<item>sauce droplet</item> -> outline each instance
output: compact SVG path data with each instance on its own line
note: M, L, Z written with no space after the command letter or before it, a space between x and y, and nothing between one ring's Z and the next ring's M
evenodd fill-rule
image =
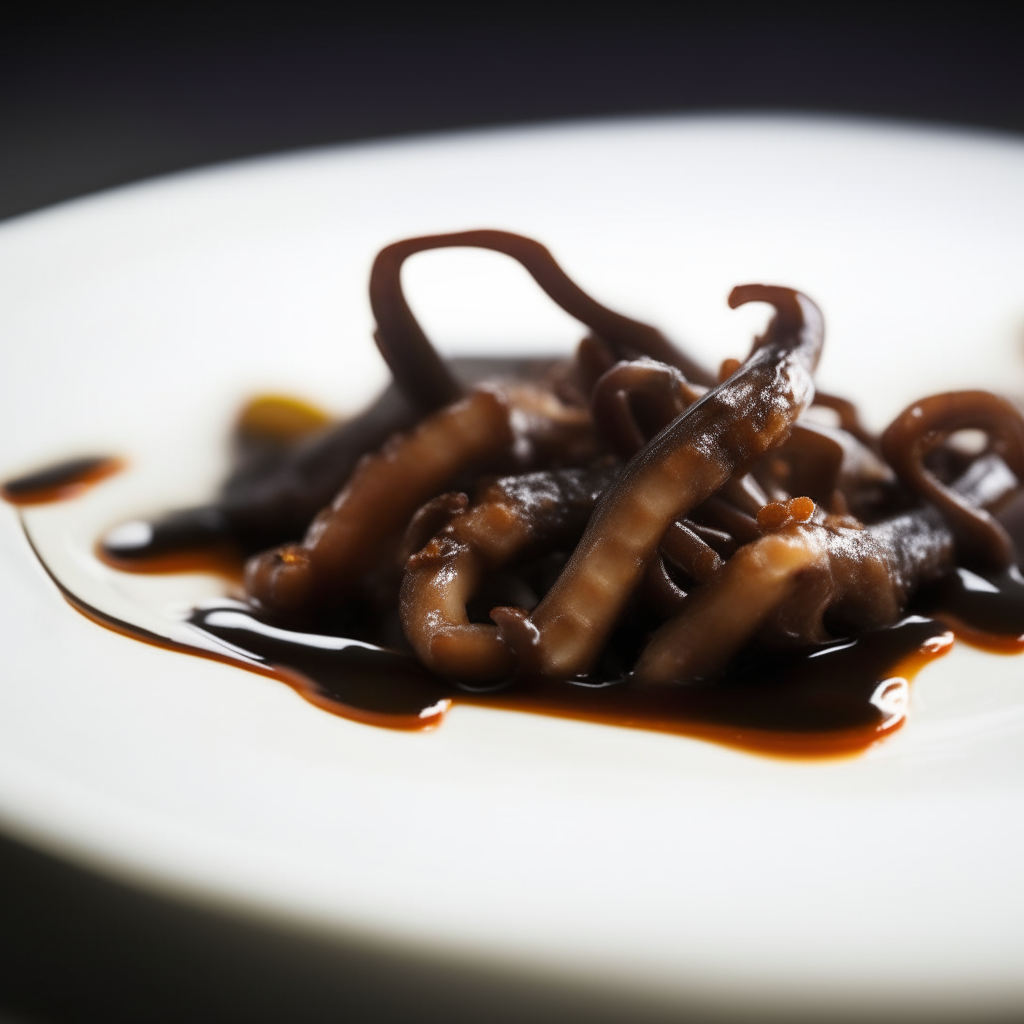
M124 468L124 459L108 456L87 456L64 461L4 482L0 487L0 497L12 504L19 505L41 504L64 500L77 496L92 485Z
M958 637L970 644L997 653L1018 653L1024 651L1024 577L1015 565L1001 572L983 575L959 567L943 581L938 596L939 616L949 623Z

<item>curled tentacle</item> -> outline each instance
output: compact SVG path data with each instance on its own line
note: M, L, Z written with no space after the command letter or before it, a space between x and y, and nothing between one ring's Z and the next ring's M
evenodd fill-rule
M480 248L503 253L520 262L552 300L605 341L620 359L645 355L681 369L689 380L712 384L707 372L681 352L656 328L616 313L591 298L568 277L545 247L533 239L503 231L477 230L407 239L387 246L377 256L370 277L370 302L378 326L374 337L400 388L423 412L430 412L454 400L459 393L457 382L436 353L410 309L402 291L400 276L401 266L409 256L425 250L454 247Z
M733 291L729 304L734 307L749 301L769 301L777 312L745 364L683 413L630 461L622 475L603 497L564 572L531 616L503 613L498 625L519 656L522 670L566 679L589 671L671 523L709 498L740 468L747 467L787 437L794 422L813 395L813 374L821 349L823 330L820 312L808 298L789 289L749 284Z
M658 630L642 653L633 674L633 683L642 686L670 685L710 677L719 671L740 647L749 640L761 624L790 594L798 577L820 566L827 556L823 536L802 526L794 526L783 532L772 533L740 548L722 569L713 583L690 595L677 616Z
M516 658L492 624L470 622L466 607L486 575L562 544L571 544L582 531L598 497L618 472L617 466L598 470L569 469L502 478L490 485L474 505L466 510L459 496L445 496L444 503L454 511L447 525L409 559L401 590L400 613L405 635L424 664L441 675L465 681L482 682L503 680L514 672Z
M818 523L788 522L738 551L709 585L689 597L677 617L657 631L638 661L632 680L640 686L674 685L709 678L720 672L742 646L759 634L775 644L805 645L830 638L825 616L843 622L852 632L892 625L901 614L911 593L922 583L937 580L952 562L952 537L935 509L928 508L861 530L829 517Z
M387 246L378 253L372 267L369 286L370 305L376 322L374 339L400 390L422 414L428 414L457 400L462 395L462 388L423 331L412 312L402 290L400 272L405 259L413 253L434 246L416 244L426 240L410 239Z
M925 464L925 458L956 432L965 429L979 429L987 434L994 449L1020 481L1024 483L1024 418L1013 403L987 392L967 391L936 395L914 403L898 416L882 435L880 447L902 483L915 493L935 504L947 519L957 539L958 549L966 560L996 569L1006 568L1015 561L1015 550L1009 535L988 511L973 504L941 481Z
M706 389L695 389L675 367L646 359L618 362L595 383L591 397L591 411L594 421L618 456L629 458L643 447L649 439L674 420L690 405L701 397Z
M838 415L840 428L855 438L864 446L877 454L879 450L879 439L864 427L855 404L846 399L818 390L815 395L814 405L830 409Z

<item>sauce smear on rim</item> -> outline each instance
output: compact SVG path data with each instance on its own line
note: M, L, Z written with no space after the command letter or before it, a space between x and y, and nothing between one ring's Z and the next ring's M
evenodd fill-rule
M126 465L122 458L107 456L86 456L60 462L9 480L0 485L0 497L13 505L35 505L70 499L78 495L94 484L120 471Z

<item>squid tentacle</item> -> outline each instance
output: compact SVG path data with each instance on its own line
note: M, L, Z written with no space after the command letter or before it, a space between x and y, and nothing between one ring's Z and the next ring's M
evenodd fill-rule
M806 297L791 289L751 284L733 290L728 303L734 308L749 301L766 301L775 306L775 315L747 361L732 375L691 406L634 457L597 506L584 535L557 582L529 617L520 609L495 609L492 613L502 635L516 651L522 671L563 678L581 675L593 668L605 642L671 524L713 495L739 469L748 466L787 437L795 420L813 396L813 375L824 339L820 310Z
M301 542L263 552L248 561L245 574L246 593L256 606L278 616L294 616L336 601L353 591L379 556L382 546L394 535L405 528L416 509L435 495L459 472L508 450L512 443L508 404L499 392L481 389L421 422L411 433L393 438L379 452L365 457L334 501L316 516Z
M377 325L374 337L402 392L426 414L457 399L462 389L426 336L407 303L401 285L401 269L405 260L415 253L438 248L463 247L480 248L503 253L518 261L554 302L604 340L621 359L643 354L682 370L688 379L703 383L714 383L709 374L668 340L658 329L610 310L592 298L570 279L545 247L533 239L499 230L477 230L405 239L385 247L376 257L370 276L370 303Z
M963 429L981 429L995 443L998 453L1020 482L1024 483L1024 418L1012 403L991 393L980 391L964 391L935 395L912 404L897 417L881 436L881 449L902 483L914 493L928 500L940 509L954 531L960 553L966 560L992 569L1004 569L1016 561L1014 545L1004 528L983 508L973 504L944 484L925 466L924 459L952 434Z
M676 368L647 358L633 361L620 361L598 380L591 395L591 413L595 423L618 456L629 458L644 446L650 438L674 420L690 405L699 399L707 389L695 389ZM643 401L644 424L637 422L637 406Z
M868 526L852 525L848 517L816 515L815 521L786 522L757 541L741 548L708 584L682 601L678 614L655 633L637 662L631 681L638 686L679 685L714 676L721 671L742 646L758 635L774 644L805 644L895 624L918 588L940 579L955 564L954 533L943 512L933 504L925 504ZM949 489L960 504L975 511L997 502L1017 486L1003 464L992 455L977 460Z
M517 659L492 624L470 622L466 607L487 573L576 540L597 500L619 471L617 465L597 470L570 469L501 478L488 487L477 503L467 509L457 496L445 497L443 503L454 511L447 525L408 560L400 597L400 614L405 634L421 661L430 669L448 677L473 682L498 681L513 674Z

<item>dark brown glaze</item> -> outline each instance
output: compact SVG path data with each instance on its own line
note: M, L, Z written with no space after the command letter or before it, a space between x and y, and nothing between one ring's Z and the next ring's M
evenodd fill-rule
M261 622L244 606L231 603L196 609L187 621L197 629L226 642L250 655L261 669L287 683L309 701L343 717L397 729L422 729L437 725L451 703L452 687L428 672L411 656L350 640L285 630Z
M34 505L66 500L79 494L94 484L120 471L125 465L124 459L108 456L89 456L64 461L7 481L0 486L0 497L13 505Z
M473 692L432 675L409 655L262 624L245 606L231 603L197 609L189 623L251 655L244 667L283 681L317 706L351 719L391 728L420 729L438 725L450 703L470 703L698 737L762 753L801 757L833 756L863 750L902 724L906 684L922 666L950 648L950 627L965 640L995 651L1016 652L1024 647L1024 578L1013 568L985 577L958 568L927 595L936 618L911 617L893 627L792 651L751 651L736 660L725 675L711 684L651 691L628 686L621 680L601 684L522 678L486 692ZM992 456L985 456L954 488L974 501L1000 494L1006 485ZM138 638L186 650L98 614L69 594L76 607L105 625ZM935 509L927 509L914 515L932 530L944 529ZM525 487L530 478L511 478L505 487ZM814 505L809 499L793 499L789 505ZM768 504L757 517L767 519L774 506ZM611 468L604 472L606 483L617 475ZM341 650L325 650L324 643L337 643ZM436 524L412 528L432 533Z
M1024 578L1015 564L1006 569L982 575L961 567L945 578L933 599L937 616L948 623L958 637L971 645L996 653L1014 654L1024 652Z
M220 509L211 506L168 513L156 520L135 520L120 524L105 534L94 550L96 555L103 562L120 571L145 574L161 574L181 572L206 571L241 581L244 563L243 548L233 537Z
M404 731L420 731L438 726L451 704L449 685L428 675L412 657L351 641L342 650L324 651L316 646L310 634L293 634L284 641L247 612L241 612L244 623L217 624L216 613L236 613L239 606L229 603L194 610L188 621L198 630L236 646L248 660L176 642L100 611L70 591L51 572L51 576L70 605L94 623L126 637L165 649L227 664L280 681L320 709L365 724Z
M557 683L526 678L478 692L432 675L413 656L342 638L279 628L260 621L246 606L234 601L214 601L194 610L187 620L193 628L226 643L248 660L175 642L100 611L69 590L51 573L69 603L92 621L131 638L172 650L219 661L281 681L320 709L365 724L401 730L423 730L439 726L451 704L470 704L695 737L758 753L797 758L844 756L867 748L903 725L907 686L919 669L948 650L953 638L940 621L913 616L891 628L796 651L754 654L737 662L726 677L709 686L654 691L631 688L620 679L599 683ZM1014 578L1017 614L1024 614L1020 576Z
M217 544L208 544L193 549L176 547L160 553L159 548L147 557L137 557L120 559L113 555L101 544L97 544L94 553L99 560L118 571L142 575L170 575L188 573L201 573L219 577L230 583L241 586L244 579L245 558L240 548L228 541Z
M219 602L194 610L188 621L194 628L222 640L249 657L247 661L175 643L104 614L65 590L68 602L94 621L136 639L224 662L277 679L323 710L363 723L408 731L437 726L452 703L465 703L696 737L755 752L786 757L829 757L857 753L893 732L904 720L907 685L920 668L949 649L952 637L944 620L953 619L956 633L991 650L1019 650L1024 626L1024 581L1015 569L986 579L962 571L946 581L933 597L940 618L911 617L890 628L794 651L751 651L737 660L724 677L709 685L643 691L615 679L603 683L522 679L480 693L434 676L409 655L339 638L282 629L262 622L247 607L235 602Z
M898 729L904 723L908 685L922 667L949 650L953 636L936 620L912 616L892 628L846 640L745 662L714 686L663 691L637 690L618 681L596 684L539 682L526 679L484 692L468 690L429 674L413 657L338 638L284 630L263 623L238 602L213 603L195 610L187 621L195 629L229 644L249 660L178 644L100 612L62 587L69 604L96 623L137 640L233 665L283 682L318 708L351 720L401 731L436 728L453 704L469 704L694 737L762 754L800 758L840 757L864 750Z
M160 648L238 667L283 682L315 706L345 718L380 727L409 731L437 726L450 706L450 684L431 675L410 656L352 640L279 630L258 620L245 605L229 600L213 601L193 610L186 621L196 630L232 645L246 659L175 641L100 610L67 587L47 563L26 533L29 544L43 567L69 605L91 621L113 632ZM334 650L324 648L324 642L337 646Z
M579 683L524 680L514 688L472 698L473 703L705 739L752 752L789 757L833 757L862 751L898 729L905 721L908 686L921 668L950 649L954 638L944 625L932 619L911 617L888 629L866 633L856 638L773 655L763 653L733 667L725 677L708 686L651 690L615 683L602 686Z
M435 725L448 702L468 703L714 739L745 749L791 756L828 756L863 750L902 724L906 712L906 685L920 667L949 650L953 636L936 620L912 616L890 629L864 634L860 637L738 664L730 676L713 686L653 693L614 682L598 685L567 682L554 686L525 679L487 692L472 692L430 676L414 658L355 646L332 652L312 645L325 639L266 627L241 606L200 609L189 620L194 626L247 652L291 682L303 696L343 716L365 720L372 713L376 723L405 729L418 720L421 728Z

